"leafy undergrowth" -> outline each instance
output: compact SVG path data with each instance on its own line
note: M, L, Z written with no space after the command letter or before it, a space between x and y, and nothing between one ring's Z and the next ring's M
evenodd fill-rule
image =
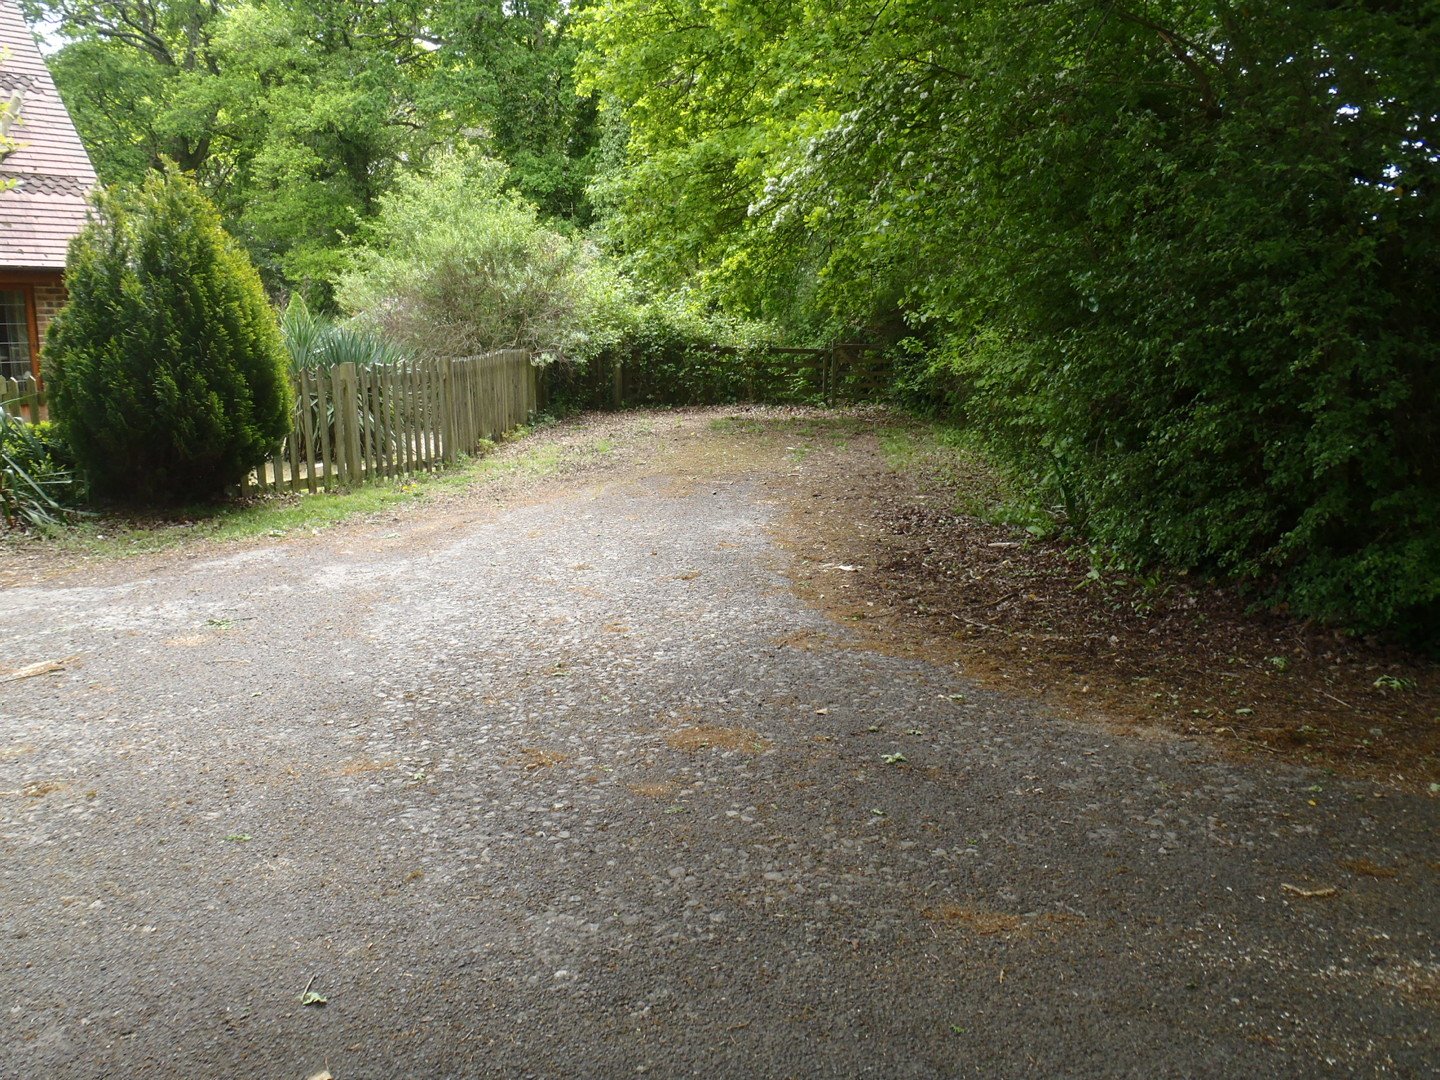
M879 414L865 431L812 421L808 437L793 425L773 432L802 451L801 463L788 482L800 488L787 535L800 561L799 590L847 623L866 628L887 647L958 663L966 674L992 687L1040 695L1073 711L1131 728L1163 728L1251 752L1426 788L1440 780L1440 663L1391 646L1252 607L1237 592L1182 575L1134 574L1100 568L1085 548L1048 536L1050 530L1010 496L1003 478L945 429Z

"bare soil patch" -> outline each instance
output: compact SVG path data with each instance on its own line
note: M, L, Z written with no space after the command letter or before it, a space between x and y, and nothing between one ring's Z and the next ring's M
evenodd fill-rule
M562 764L570 759L571 755L567 753L539 747L523 747L521 751L521 762L525 771L533 771L538 769L549 768Z
M638 782L627 785L629 791L634 794L650 798L667 799L673 796L680 790L678 784L668 781L659 781L657 782Z
M1135 733L1158 729L1209 740L1243 753L1260 754L1402 785L1426 787L1440 779L1440 664L1391 645L1296 619L1279 610L1255 609L1239 592L1181 575L1134 576L1096 572L1085 549L1059 540L1038 540L1015 526L996 524L966 510L991 499L1002 484L985 463L927 442L926 426L878 411L851 417L843 438L813 423L801 466L784 479L791 498L781 538L799 558L794 575L800 593L883 648L956 663L967 675L988 686L1043 697L1073 712ZM886 462L880 442L904 431L923 449L898 466Z
M682 728L665 735L665 742L673 749L689 752L711 749L736 750L751 753L759 753L769 746L769 740L752 729L737 727L722 727L706 725L697 725Z

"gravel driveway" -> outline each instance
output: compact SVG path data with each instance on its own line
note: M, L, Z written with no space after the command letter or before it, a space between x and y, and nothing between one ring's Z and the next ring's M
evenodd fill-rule
M789 584L797 552L774 539L794 461L763 448L727 461L734 441L699 412L571 425L569 438L614 443L609 463L559 478L282 540L80 568L0 593L0 671L73 656L61 671L0 684L0 1077L179 1077L716 1076L1434 1076L1440 1003L1440 801L1297 769L1231 761L1194 742L1118 735L970 685L958 670L883 653L796 597Z

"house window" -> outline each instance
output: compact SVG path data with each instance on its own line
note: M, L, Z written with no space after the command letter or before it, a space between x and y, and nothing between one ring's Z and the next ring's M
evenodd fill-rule
M0 289L0 378L19 379L32 374L34 369L28 289Z

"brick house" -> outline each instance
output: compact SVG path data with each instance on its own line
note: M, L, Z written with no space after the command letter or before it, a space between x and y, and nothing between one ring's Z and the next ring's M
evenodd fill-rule
M8 190L0 191L0 378L20 378L27 374L40 375L40 349L48 323L65 301L63 274L68 243L85 223L88 195L97 182L94 169L54 85L36 41L14 0L0 0L0 104L17 100L19 120L8 132L20 145L0 160L0 178L14 182Z

